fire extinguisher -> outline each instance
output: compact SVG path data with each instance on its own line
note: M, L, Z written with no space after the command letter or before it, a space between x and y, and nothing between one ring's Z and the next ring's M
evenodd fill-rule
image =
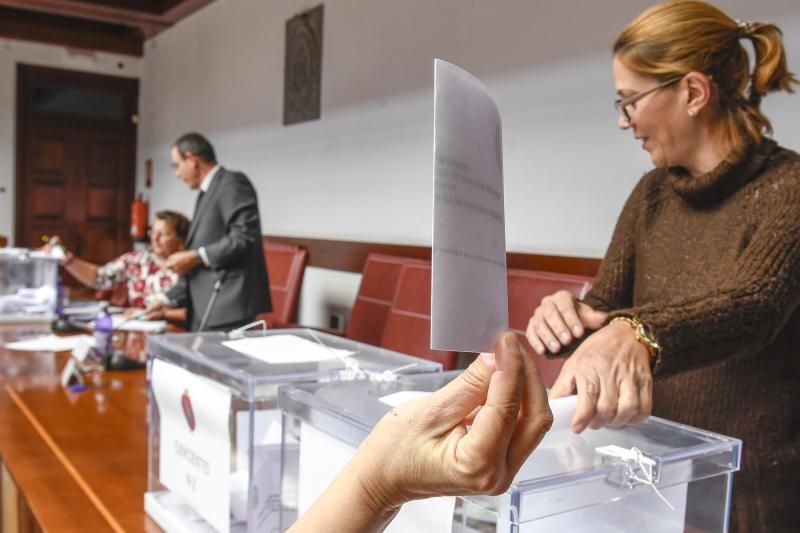
M141 193L139 193L133 202L131 208L131 235L134 240L145 240L147 235L148 213L148 204L143 198Z

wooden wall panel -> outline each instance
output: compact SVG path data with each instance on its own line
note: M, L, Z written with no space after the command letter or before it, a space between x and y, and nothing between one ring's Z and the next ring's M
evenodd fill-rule
M114 219L116 215L116 203L117 191L111 188L92 187L88 189L88 216L90 220L105 219Z
M427 260L431 259L431 248L427 246L419 246L304 238L267 235L266 238L272 241L301 245L309 251L309 266L361 273L368 253L379 253ZM541 270L590 276L596 275L601 259L593 258L545 255L514 252L507 254L507 267L531 270Z
M54 137L34 136L31 140L31 170L36 173L55 174L62 177L65 164L66 139Z
M86 163L87 167L87 174L90 184L94 185L101 184L106 184L113 185L119 175L120 169L120 163L119 156L121 152L120 147L113 143L100 141L90 138L88 142Z
M43 217L47 218L52 217L62 218L65 214L65 197L63 185L55 185L40 183L34 183L30 185L30 201L32 216L37 219Z

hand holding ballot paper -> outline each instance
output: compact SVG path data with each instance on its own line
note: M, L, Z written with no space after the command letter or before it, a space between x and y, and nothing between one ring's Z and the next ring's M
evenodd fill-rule
M385 527L405 502L440 495L500 494L507 489L519 469L553 423L543 382L532 359L524 353L514 333L501 334L508 324L500 121L496 106L479 80L453 65L437 60L435 66L434 225L431 348L496 352L483 354L453 382L431 395L396 407L384 416L337 479L291 529L296 532L328 530L371 531ZM344 517L340 511L343 507L350 511Z
M494 354L483 354L453 382L431 395L394 408L379 423L338 478L290 530L296 533L316 531L373 531L385 526L404 502L436 495L499 494L506 490L517 472L553 423L546 393L536 366L522 350L514 334L506 333L497 341ZM345 516L339 511L344 508L349 510Z

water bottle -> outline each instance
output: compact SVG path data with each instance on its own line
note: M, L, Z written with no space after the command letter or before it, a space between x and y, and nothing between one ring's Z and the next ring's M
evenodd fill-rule
M55 312L57 320L62 320L65 318L64 311L65 289L60 274L58 274L57 279L56 306Z
M112 347L113 325L112 318L107 309L107 303L100 306L100 308L95 318L94 325L93 335L95 343L95 353L101 358L112 354Z

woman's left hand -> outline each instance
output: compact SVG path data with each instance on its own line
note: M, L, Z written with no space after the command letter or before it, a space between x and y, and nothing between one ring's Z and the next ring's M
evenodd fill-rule
M496 355L483 354L452 382L433 394L395 408L385 415L359 448L357 453L329 488L292 528L292 532L321 531L376 531L386 524L403 503L411 500L442 495L499 494L507 489L519 469L550 427L552 420L545 389L535 363L521 348L515 334L506 332L496 344Z
M605 326L586 339L565 363L550 392L551 399L577 394L577 409L570 428L578 434L588 426L597 429L606 425L617 427L642 421L649 416L652 408L652 375L650 367L650 355L646 347L636 340L633 328L625 322L620 321Z

